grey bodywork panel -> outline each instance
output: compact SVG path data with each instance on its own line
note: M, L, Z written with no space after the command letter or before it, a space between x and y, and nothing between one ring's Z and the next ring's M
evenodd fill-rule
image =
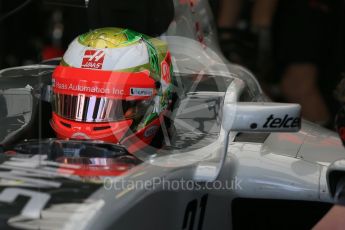
M109 189L105 186L101 185L79 201L66 199L57 193L57 199L61 199L61 204L46 206L41 212L45 214L38 218L22 218L19 212L14 212L10 223L11 227L29 226L52 229L71 228L100 229L116 227L120 229L152 227L152 213L147 211L148 204L152 209L161 210L168 206L166 212L160 211L156 216L154 227L169 229L182 228L185 218L184 214L190 202L200 205L204 195L208 196L208 207L205 212L204 227L208 229L216 223L221 223L225 227L231 227L231 219L228 215L220 216L213 215L212 208L218 208L226 211L235 197L270 199L286 199L330 202L328 193L322 198L320 189L325 163L345 156L334 133L323 129L304 121L300 132L292 134L282 133L268 134L260 141L238 140L230 143L225 163L221 164L222 143L222 107L229 93L229 86L238 80L247 84L256 83L247 78L235 78L239 74L228 66L230 75L212 75L212 69L203 74L183 73L177 74L178 90L179 97L176 108L170 116L175 129L169 143L161 149L152 149L148 152L137 154L144 162L120 177L110 178L111 184L120 183L131 183L156 180L160 181L189 180L202 187L207 180L217 180L223 183L241 180L241 189L237 190L230 188L222 190L210 189L195 189L187 191L181 188L175 190L164 188L162 182L145 189L135 189L127 187ZM61 183L55 190L59 191L67 181L78 187L82 186L80 179L69 175L68 180L60 183L60 175L51 176L43 180L42 184ZM42 82L49 85L49 76L43 79L35 73L30 82L32 98L41 99L41 91L37 91ZM42 174L48 167L36 158L36 165L33 170ZM252 89L253 101L265 100L259 94L259 88ZM21 168L28 176L19 178L24 181L33 179L32 174L27 174L27 168ZM18 188L33 191L32 186L24 187L12 184L11 188ZM0 79L7 80L12 75L2 75ZM23 81L17 88L25 87L27 82ZM237 133L232 133L230 139L235 140ZM332 151L329 158L325 152L330 149ZM20 74L15 70L15 76L20 78ZM32 193L42 195L47 193L40 189L42 193ZM332 143L332 147L328 148L329 139ZM51 196L49 202L53 201L55 196ZM313 148L317 148L318 152L313 153ZM327 143L321 146L316 143ZM79 224L82 218L84 224ZM132 219L142 220L136 222ZM12 177L18 179L18 175Z
M310 122L305 122L304 124L305 128L305 132L306 136L304 142L299 151L297 156L309 162L313 162L327 166L333 162L337 160L345 158L345 153L344 148L338 136L336 133L321 127L318 127Z
M263 146L262 153L273 153L302 159L306 161L323 165L327 166L331 163L337 160L345 158L345 151L339 138L336 133L316 125L312 123L307 121L302 121L302 129L297 133L272 133L268 138Z

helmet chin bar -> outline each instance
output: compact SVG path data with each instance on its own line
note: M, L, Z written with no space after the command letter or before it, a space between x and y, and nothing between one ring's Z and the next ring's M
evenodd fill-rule
M140 128L136 130L131 130L131 125L133 124L133 120L127 120L115 122L99 123L86 123L73 121L66 119L62 118L53 112L53 116L51 122L51 126L56 133L58 139L65 140L69 139L76 140L98 140L104 142L119 144L120 143L125 146L130 153L133 153L143 148L151 143L156 134L159 129L160 125L160 119L161 118L157 117L150 122L147 126Z
M54 112L51 121L51 126L59 139L72 139L101 140L107 142L114 143L118 143L124 136L130 127L133 121L131 120L126 120L115 122L94 123L86 122L79 122L66 119L61 117Z

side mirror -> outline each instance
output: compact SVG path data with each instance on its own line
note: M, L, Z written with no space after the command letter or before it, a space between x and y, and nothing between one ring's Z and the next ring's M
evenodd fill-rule
M233 103L225 104L223 108L223 118L222 125L226 132L234 131L247 132L296 132L300 130L301 123L301 119L300 115L301 111L301 106L297 104L279 103L252 103L239 102Z
M34 105L34 98L30 89L22 88L16 88L12 89L0 90L0 144L6 144L14 140L20 136L33 121Z

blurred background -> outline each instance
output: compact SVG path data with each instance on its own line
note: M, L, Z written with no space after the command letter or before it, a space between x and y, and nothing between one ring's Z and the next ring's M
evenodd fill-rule
M230 61L243 65L248 68L257 76L265 91L274 101L295 102L302 104L303 117L326 127L333 129L333 122L335 114L340 106L334 94L334 90L341 79L345 68L345 0L209 0L217 22L219 41L224 54ZM166 29L173 17L173 11L172 0L91 0L88 9L75 7L66 7L46 4L41 0L0 0L0 69L15 66L37 63L43 60L61 56L69 43L78 35L87 31L92 28L114 25L121 27L127 27L154 36L158 36ZM62 1L62 2L73 3L79 0ZM116 14L111 13L116 10Z
M220 43L223 51L230 61L244 65L254 73L262 85L266 93L275 101L294 102L302 105L302 115L306 119L332 129L335 114L339 108L339 103L334 95L334 90L341 79L345 68L344 56L345 52L345 38L344 34L345 24L344 0L217 0L211 2L217 20Z

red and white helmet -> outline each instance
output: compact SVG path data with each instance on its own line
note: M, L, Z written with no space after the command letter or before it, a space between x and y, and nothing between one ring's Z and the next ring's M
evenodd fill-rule
M148 37L144 35L127 29L113 28L104 28L91 31L78 37L72 42L64 55L60 65L54 71L52 80L53 88L53 111L51 125L59 139L90 139L123 144L127 146L130 152L135 151L150 143L160 126L160 118L171 107L172 90L173 92L171 58L166 43L158 39Z

